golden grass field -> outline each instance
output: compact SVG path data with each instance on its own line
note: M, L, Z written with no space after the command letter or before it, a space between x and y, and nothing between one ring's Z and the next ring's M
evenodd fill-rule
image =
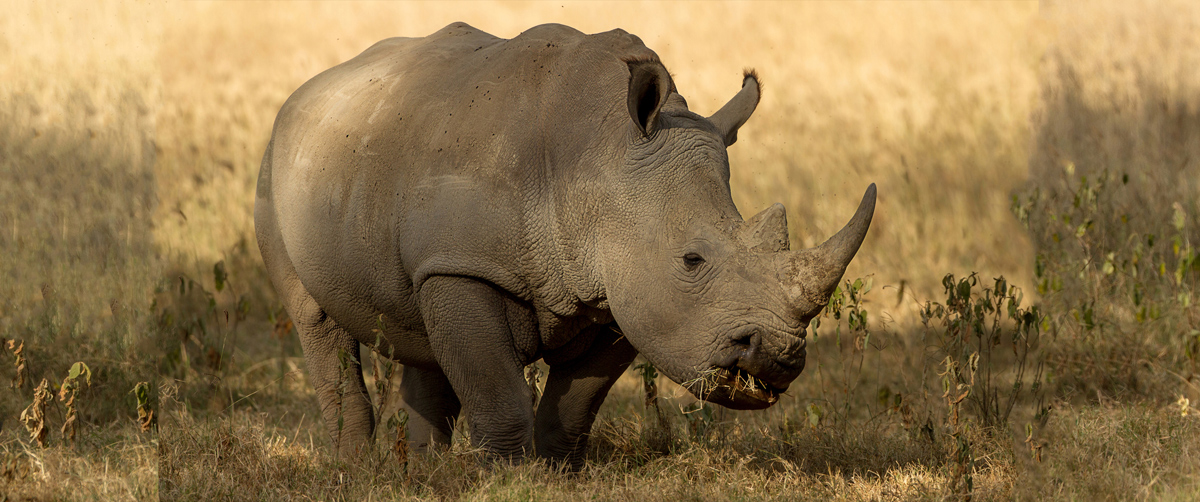
M524 500L803 499L890 500L962 498L966 471L973 499L1200 499L1200 388L1196 378L1200 312L1190 299L1200 266L1190 246L1200 236L1200 7L1191 2L286 2L5 2L0 23L0 338L24 344L24 370L11 349L0 351L0 379L15 385L0 390L0 500L78 499L307 500L477 499ZM869 312L867 328L828 316L815 332L809 367L779 404L765 412L679 411L695 401L661 378L663 426L643 403L642 384L632 370L614 389L597 420L587 468L579 474L552 473L541 463L513 466L484 465L464 440L444 454L415 457L404 467L382 452L362 467L334 463L294 334L272 328L281 309L257 256L252 217L257 170L276 112L290 93L309 78L389 36L424 36L457 20L507 39L538 23L559 22L590 33L623 27L659 53L694 112L709 115L737 91L743 68L756 68L766 84L763 100L730 151L733 199L747 216L778 200L788 208L794 246L814 246L845 223L869 182L878 184L879 200L869 238L846 274L874 284L856 308ZM957 426L941 393L949 327L921 315L925 300L948 303L942 277L975 273L988 288L999 275L1024 291L1023 308L1038 303L1044 316L1030 347L1045 369L1040 401L1029 390L1003 425L990 426L968 411ZM95 375L78 397L80 432L73 445L58 432L68 411L55 399L47 407L48 445L38 446L19 419L43 377L56 387L76 360L86 362ZM150 382L157 425L140 432L133 386ZM1001 387L1011 384L1020 361L1000 356L983 363Z

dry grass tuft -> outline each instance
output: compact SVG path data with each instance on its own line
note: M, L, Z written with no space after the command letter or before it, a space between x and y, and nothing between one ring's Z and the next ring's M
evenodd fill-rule
M7 495L10 500L146 500L157 499L159 482L159 456L155 442L123 423L115 423L104 426L93 427L73 448L59 443L43 449L7 436L0 437L0 495Z
M1042 463L1027 462L1022 467L1018 494L1023 498L1048 498L1085 500L1106 499L1127 500L1139 498L1182 500L1194 498L1200 487L1200 478L1195 467L1200 464L1200 422L1192 411L1191 416L1182 416L1177 408L1146 403L1068 409L1051 422L1046 434L1046 460Z

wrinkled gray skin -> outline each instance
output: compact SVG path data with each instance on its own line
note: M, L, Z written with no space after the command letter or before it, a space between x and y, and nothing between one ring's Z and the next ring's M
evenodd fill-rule
M260 172L255 209L256 235L270 276L297 328L326 424L341 457L359 457L375 426L359 363L350 358L344 397L338 401L342 354L357 357L360 342L404 365L401 391L415 448L446 444L461 410L469 420L472 441L498 457L516 459L533 452L578 468L594 416L611 386L639 351L664 374L704 399L736 409L769 407L804 368L806 325L821 310L864 237L874 208L873 184L851 223L819 248L790 252L783 206L776 204L745 222L731 200L726 149L760 100L757 76L748 72L738 95L708 119L689 111L658 58L634 36L619 30L588 36L562 25L542 25L506 41L457 22L423 39L388 39L305 83L281 108ZM536 412L522 368L542 358L551 368Z

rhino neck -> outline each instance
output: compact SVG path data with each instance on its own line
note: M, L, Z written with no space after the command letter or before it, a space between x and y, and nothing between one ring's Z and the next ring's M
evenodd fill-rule
M550 350L564 346L588 325L613 323L598 253L601 226L607 217L602 213L609 204L602 202L609 197L601 175L620 159L611 159L604 153L618 150L601 146L609 140L594 132L602 128L593 124L593 132L576 145L545 145L537 168L527 170L522 186L539 188L526 192L525 206L526 228L524 269L532 296L530 300L537 312L543 347ZM584 128L584 123L560 127Z
M519 157L509 175L515 177L513 186L522 196L525 232L521 261L546 345L552 347L563 333L547 333L578 323L612 323L599 250L604 222L611 219L611 186L606 177L619 168L625 153L629 121L627 107L629 78L627 58L651 58L654 53L623 32L612 32L587 39L602 43L603 51L587 50L588 57L538 58L538 66L555 67L554 77L542 82L535 99L538 106L524 108L527 127L522 130L539 133L515 153ZM529 76L542 73L530 70Z
M595 203L604 195L594 188L600 184L585 174L560 172L553 180L554 186L549 190L551 199L542 204L540 227L550 230L546 253L551 257L544 269L552 275L542 289L551 294L544 297L556 312L562 315L572 315L584 310L608 310L607 296L598 253L600 234L599 227L605 218L600 212L603 205ZM587 170L582 164L592 164L596 159L581 159L580 164L575 164L573 171Z

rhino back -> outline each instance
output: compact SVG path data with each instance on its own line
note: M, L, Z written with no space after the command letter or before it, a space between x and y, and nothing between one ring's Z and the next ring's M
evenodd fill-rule
M478 277L540 307L570 314L571 282L587 281L561 265L575 252L562 250L582 237L576 233L588 215L562 214L563 200L579 194L577 186L620 157L627 118L625 99L628 75L624 60L655 57L637 38L618 30L589 37L562 25L542 25L507 41L458 22L422 39L388 39L307 82L285 103L276 122L266 183L286 250L305 288L329 315L360 338L370 338L379 313L400 330L420 331L420 317L412 294L426 277L439 274Z

